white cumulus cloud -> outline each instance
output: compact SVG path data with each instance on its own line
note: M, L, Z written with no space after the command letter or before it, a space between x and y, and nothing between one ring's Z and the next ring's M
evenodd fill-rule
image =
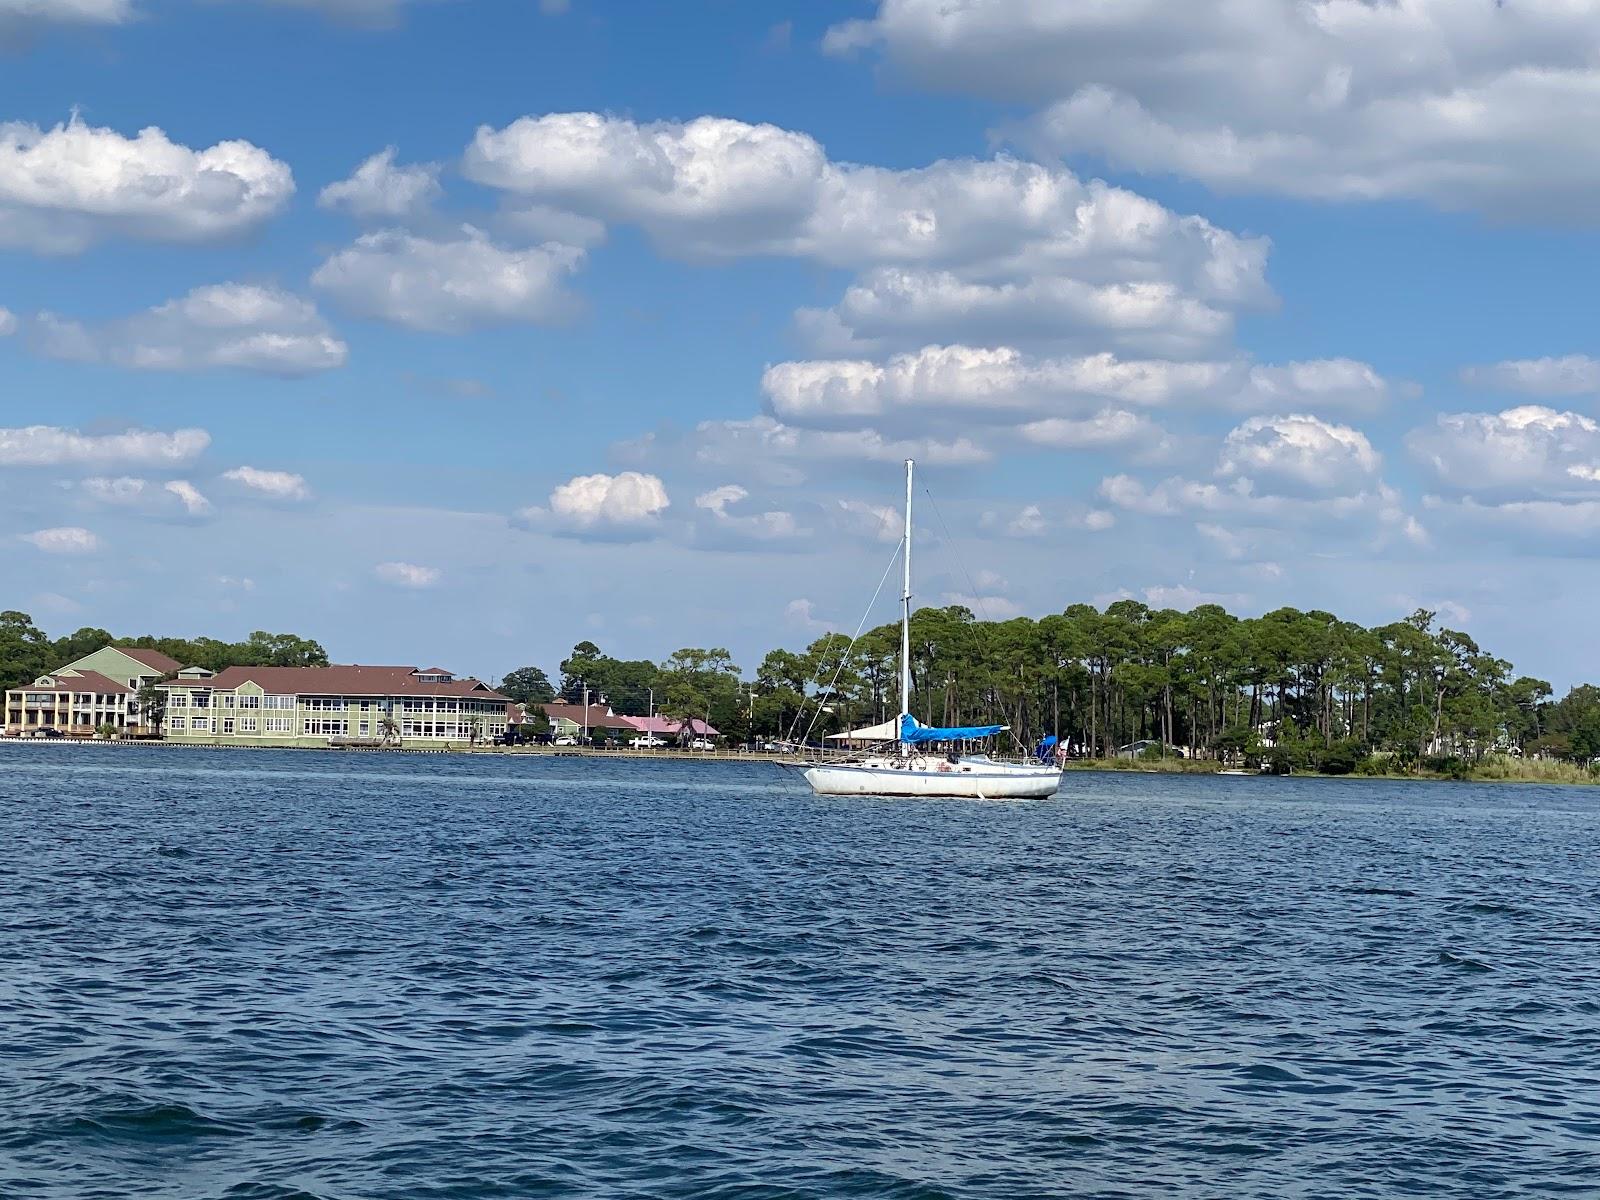
M136 430L113 434L86 434L76 430L52 426L36 425L0 429L0 466L29 466L36 467L81 465L102 467L120 465L166 467L187 464L199 456L210 444L210 435L204 430L192 428L180 429L170 433Z
M1203 406L1230 409L1283 409L1289 404L1328 409L1372 409L1381 407L1395 389L1368 364L1342 359L1263 365L1235 359L1187 361L1122 358L1108 352L1072 357L1035 356L1006 344L986 347L956 344L927 346L877 362L870 359L802 360L768 366L761 384L770 412L790 425L843 429L900 412L914 412L923 423L945 414L956 416L981 415L990 422L1092 414L1109 402L1136 407Z
M804 477L802 469L806 463L897 463L909 457L933 466L968 466L992 461L992 452L966 436L947 438L919 437L900 438L867 428L850 431L822 431L794 428L763 414L746 420L710 420L699 423L691 438L695 461L703 466L753 471L774 482L797 483Z
M120 236L167 242L202 242L232 237L255 227L282 210L295 190L289 167L246 141L228 141L197 151L171 141L161 129L146 128L130 139L109 128L92 127L76 118L47 130L21 122L0 124L0 247L70 254L108 237Z
M524 249L501 248L476 228L466 227L450 240L435 240L393 230L368 234L324 262L312 276L312 283L352 312L428 332L457 333L485 325L513 323L547 323L562 320L574 312L575 302L563 287L567 278L581 263L585 254L580 248L552 243Z
M1484 495L1492 493L1514 497L1592 495L1600 481L1600 423L1584 415L1528 404L1495 413L1439 414L1433 425L1414 430L1405 440L1410 453L1430 472L1436 485L1454 492Z
M1135 445L1160 446L1165 436L1159 427L1146 417L1123 410L1109 408L1088 417L1078 418L1051 418L1022 425L1019 432L1029 442L1038 446L1055 449L1093 449Z
M730 511L748 499L750 494L745 487L735 484L727 484L697 495L694 502L696 508L709 515L711 532L741 540L764 542L781 541L800 537L802 532L793 514L783 510L772 510L749 513Z
M559 534L595 540L636 540L652 536L660 530L662 514L670 507L670 498L660 477L630 470L613 475L601 473L574 477L551 491L547 507L532 506L518 511L513 520L531 528L548 528Z
M1514 214L1540 212L1593 221L1593 190L1600 177L1600 149L1587 133L1600 119L1600 4L1593 0L1395 0L1133 0L1127 3L1045 2L1038 0L879 0L875 17L831 30L825 45L837 53L877 46L898 74L929 86L1046 106L1021 136L1064 153L1102 155L1118 168L1187 176L1214 186L1328 199L1408 198L1447 208Z
M501 129L481 127L462 161L466 175L526 203L644 229L664 252L703 260L755 255L798 257L862 272L836 310L805 315L806 326L834 342L913 343L1002 328L1052 343L1093 336L1153 347L1188 347L1226 335L1236 309L1266 302L1266 241L1238 237L1198 217L1182 216L1130 191L1083 180L1061 168L1006 158L942 161L908 171L836 162L806 133L716 117L647 124L581 111L523 118Z
M192 482L179 479L157 482L137 477L123 476L111 477L97 476L85 479L78 485L85 496L95 504L140 510L159 515L180 508L189 517L205 516L212 511L212 503Z
M348 345L333 333L311 302L276 288L230 283L197 288L183 297L122 320L92 327L43 313L32 322L33 342L41 354L76 361L105 362L134 369L178 371L214 368L229 368L288 377L303 376L343 366L348 356Z
M173 496L181 503L187 513L192 516L200 516L209 512L212 506L209 500L190 482L183 480L170 480L163 484L164 491Z
M22 535L22 539L45 553L65 555L87 554L98 550L101 546L101 541L95 534L81 527L55 527L43 529Z
M631 523L652 519L671 504L662 481L657 477L636 472L623 472L614 476L599 473L575 478L557 487L550 496L551 511L580 525L599 523Z
M224 472L222 478L254 494L275 500L290 501L301 501L309 498L312 492L303 476L290 472L274 470L265 470L245 465Z
M324 208L344 211L357 218L395 220L419 216L427 211L442 192L438 181L439 167L434 164L396 165L396 148L391 146L362 162L349 178L329 185L319 193L318 204Z
M0 307L0 337L7 337L12 335L17 331L18 321L15 315L7 309Z
M1348 426L1334 424L1306 414L1252 417L1228 433L1219 456L1217 474L1264 486L1262 490L1332 492L1357 487L1376 476L1382 460L1364 433Z

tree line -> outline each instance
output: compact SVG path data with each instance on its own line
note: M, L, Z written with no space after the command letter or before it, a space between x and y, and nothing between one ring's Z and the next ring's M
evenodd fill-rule
M88 626L54 640L36 626L28 614L14 610L0 611L0 690L19 687L109 644L157 650L184 664L220 671L230 666L328 666L328 654L318 642L295 635L256 631L243 641L229 642L206 637L190 638L143 636L118 637L104 629Z
M1083 603L1044 618L986 622L961 606L919 609L912 617L913 711L921 720L940 725L1008 724L1022 746L1053 734L1079 755L1109 758L1140 742L1187 750L1200 758L1274 759L1300 767L1338 771L1376 753L1403 767L1432 759L1472 763L1504 752L1585 762L1600 757L1600 688L1582 684L1557 701L1548 681L1521 675L1462 632L1439 626L1436 613L1420 609L1403 620L1370 629L1323 611L1282 608L1258 617L1238 617L1213 604L1182 612L1122 599L1100 609ZM561 664L554 684L539 666L510 671L498 684L503 693L530 706L551 700L606 702L619 714L705 719L730 740L820 738L829 733L891 719L898 708L899 625L891 622L866 632L852 644L843 634L825 634L802 650L771 649L748 679L725 648L682 648L663 661L614 659L591 641L581 641ZM321 644L297 635L257 632L242 641L152 637L115 638L104 629L86 628L52 641L24 613L0 611L0 683L13 688L110 642L157 649L184 663L219 670L231 665L318 666L329 662Z
M1050 733L1085 757L1112 757L1140 743L1185 750L1200 758L1270 761L1301 768L1341 771L1377 753L1397 765L1481 762L1488 755L1509 753L1586 762L1600 756L1600 689L1584 684L1555 701L1549 682L1520 674L1465 633L1439 626L1436 613L1421 609L1400 621L1370 629L1319 610L1279 609L1259 617L1238 617L1213 604L1181 612L1123 599L1100 609L1084 604L1038 620L979 621L967 607L922 608L911 618L913 710L921 720L940 725L1007 724L1024 747ZM873 628L855 641L829 633L800 651L772 649L747 681L726 650L685 648L663 662L614 659L586 640L561 665L558 685L534 667L507 677L510 683L537 682L527 699L606 700L618 713L702 717L733 739L811 737L891 719L898 709L898 623Z

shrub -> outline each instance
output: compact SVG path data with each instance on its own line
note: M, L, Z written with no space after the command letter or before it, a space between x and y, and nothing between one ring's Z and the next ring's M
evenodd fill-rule
M1456 755L1447 756L1431 756L1423 760L1424 770L1457 780L1470 779L1471 771L1470 765Z
M1291 775L1295 765L1294 757L1287 748L1280 746L1275 746L1264 756L1264 763L1269 774L1278 775Z
M1362 760L1364 747L1358 742L1349 740L1335 743L1321 752L1318 763L1318 770L1325 775L1347 775L1356 769L1358 763Z

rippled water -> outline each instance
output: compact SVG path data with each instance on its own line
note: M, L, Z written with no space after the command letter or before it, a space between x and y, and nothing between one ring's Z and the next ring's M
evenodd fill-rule
M0 749L0 1195L7 1197L224 1197L234 1200L472 1197L1474 1196L1600 1192L1600 796L1579 789L1072 774L1055 801L1024 805L819 799L774 767L9 745Z

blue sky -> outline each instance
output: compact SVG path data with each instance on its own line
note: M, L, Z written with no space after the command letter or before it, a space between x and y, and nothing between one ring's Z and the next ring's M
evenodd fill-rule
M1582 638L1600 520L1600 450L1592 291L1600 3L1433 0L1209 3L866 0L812 3L0 0L0 557L8 598L56 633L80 626L235 637L259 627L318 636L339 660L431 661L490 676L529 661L551 667L583 636L620 655L663 657L682 644L726 643L748 669L768 647L855 625L888 554L901 456L916 454L951 536L930 510L918 594L1002 617L1127 596L1181 609L1212 599L1244 613L1291 604L1379 624L1421 606L1558 686L1600 675L1600 655Z

